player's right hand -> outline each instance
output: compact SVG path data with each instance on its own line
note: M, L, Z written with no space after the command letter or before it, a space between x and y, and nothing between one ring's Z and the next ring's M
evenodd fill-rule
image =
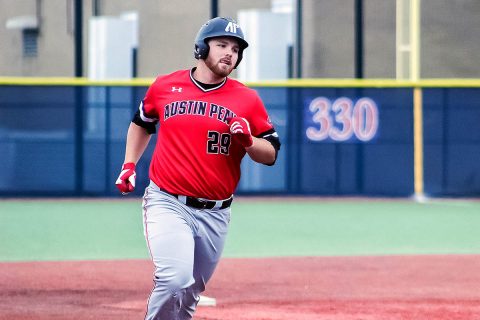
M136 180L135 164L133 163L126 163L122 165L122 170L115 184L122 194L125 195L131 192L135 189L135 178Z

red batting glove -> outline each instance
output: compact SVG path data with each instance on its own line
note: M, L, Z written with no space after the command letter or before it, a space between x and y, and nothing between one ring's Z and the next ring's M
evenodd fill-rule
M135 171L135 164L133 163L126 163L122 165L122 170L115 184L122 194L125 195L133 191L135 187L136 172Z
M230 127L230 132L233 134L243 147L247 148L253 145L253 139L248 121L244 118L240 117L234 117L227 120Z

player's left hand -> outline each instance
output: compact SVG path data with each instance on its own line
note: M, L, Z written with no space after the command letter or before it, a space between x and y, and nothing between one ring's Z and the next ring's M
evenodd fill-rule
M241 144L245 148L249 147L253 145L253 139L250 128L249 123L245 118L239 117L234 117L229 119L228 123L230 127L230 131L237 139Z
M134 163L126 163L122 166L122 170L115 184L122 194L125 195L131 192L135 189L135 182L136 178L135 165Z

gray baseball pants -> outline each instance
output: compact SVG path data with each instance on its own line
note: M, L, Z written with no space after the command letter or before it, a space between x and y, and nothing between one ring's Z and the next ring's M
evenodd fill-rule
M154 287L149 298L145 320L177 320L192 319L201 294L205 289L205 285L211 277L219 261L227 234L230 217L230 208L220 209L198 209L186 206L173 196L160 190L154 183L150 181L150 185L146 188L143 200L143 211L144 233L148 248L155 268L154 275Z

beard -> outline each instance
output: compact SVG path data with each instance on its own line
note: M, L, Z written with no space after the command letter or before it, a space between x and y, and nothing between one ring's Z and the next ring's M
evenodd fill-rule
M219 62L215 62L210 59L211 58L207 58L205 61L206 66L216 75L223 78L226 77L233 71L234 67L233 65L227 65Z

